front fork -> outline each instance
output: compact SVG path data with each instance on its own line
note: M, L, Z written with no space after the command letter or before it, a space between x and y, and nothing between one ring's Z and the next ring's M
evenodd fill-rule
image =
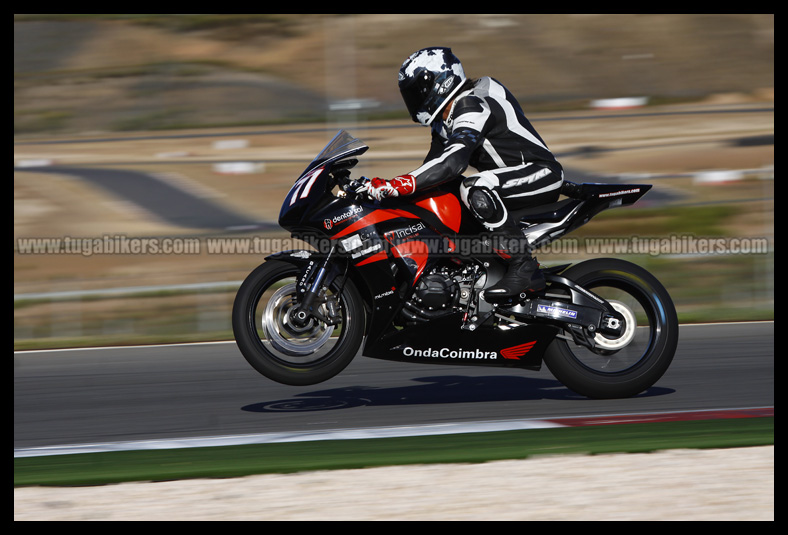
M324 290L324 282L329 269L329 263L336 250L336 244L332 244L331 249L321 264L316 273L308 290L305 292L292 316L293 323L298 327L302 327L306 326L312 317L328 325L338 325L341 321L337 299L333 296L326 297ZM325 303L328 315L323 314L319 308Z

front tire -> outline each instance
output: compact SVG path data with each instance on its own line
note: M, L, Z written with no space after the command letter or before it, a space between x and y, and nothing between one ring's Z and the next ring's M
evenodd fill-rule
M245 359L261 374L279 383L298 386L315 384L328 380L343 370L354 358L362 343L365 327L365 312L361 296L351 280L345 281L341 288L335 283L326 290L326 296L338 303L341 322L338 326L328 325L313 318L303 327L292 323L291 315L296 303L296 282L299 270L295 265L271 259L258 267L248 276L239 289L233 306L232 321L236 342Z
M632 263L615 259L594 259L572 266L560 275L605 298L628 320L620 340L597 337L596 352L557 337L545 352L544 362L556 378L571 390L589 398L624 398L639 394L654 385L667 370L674 356L678 341L678 321L673 303L667 291L656 278L644 269Z

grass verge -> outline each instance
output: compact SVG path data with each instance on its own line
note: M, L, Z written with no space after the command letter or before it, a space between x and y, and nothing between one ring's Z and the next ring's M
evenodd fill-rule
M396 438L282 443L206 448L79 454L14 459L14 486L83 486L135 481L157 481L196 478L226 478L258 474L340 469L354 469L379 466L437 463L473 463L547 455L625 453L639 453L681 448L722 448L774 445L774 417L755 418L629 424Z

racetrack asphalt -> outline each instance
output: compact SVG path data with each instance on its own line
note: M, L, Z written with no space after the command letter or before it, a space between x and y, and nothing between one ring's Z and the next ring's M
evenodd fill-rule
M299 387L280 385L261 376L248 365L233 342L19 352L14 353L14 449L59 445L140 440L156 440L267 433L318 432L339 429L352 429L588 416L620 415L678 411L697 411L774 406L774 322L682 325L678 351L670 369L656 385L634 398L615 400L590 400L575 394L556 381L545 367L539 372L494 368L399 363L357 357L343 373L319 386Z

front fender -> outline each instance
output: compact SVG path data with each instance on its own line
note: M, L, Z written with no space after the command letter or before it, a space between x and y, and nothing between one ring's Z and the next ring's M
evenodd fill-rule
M325 259L326 255L313 251L300 249L298 250L287 250L271 254L265 258L266 261L271 260L283 261L300 267L305 267L312 263L322 262Z
M276 253L265 257L266 262L272 260L291 264L298 268L300 273L298 277L298 290L301 295L311 286L312 280L326 260L327 255L308 250L288 250ZM323 285L328 286L332 284L337 277L341 277L347 273L347 267L344 261L340 260L335 262L333 258L326 267L327 269L323 279Z

